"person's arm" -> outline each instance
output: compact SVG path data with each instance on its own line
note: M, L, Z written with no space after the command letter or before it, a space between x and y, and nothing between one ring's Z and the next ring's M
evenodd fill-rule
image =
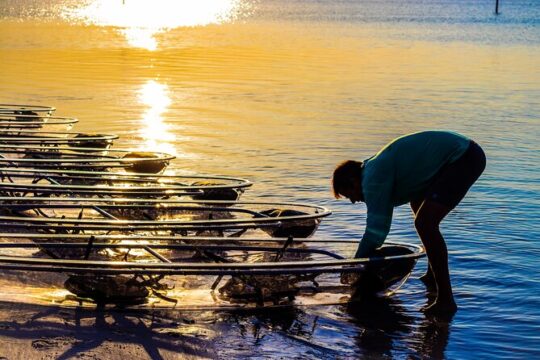
M377 209L377 212L369 211L369 207L368 209L366 230L365 231L354 258L367 257L377 248L383 244L389 232L392 219L393 208L391 204L390 206L383 209Z
M354 258L365 257L370 255L374 250L382 245L388 234L391 226L393 211L393 205L392 198L394 183L393 169L391 166L381 167L377 168L377 173L372 175L368 182L364 185L363 190L365 201L367 208L367 218L365 231Z

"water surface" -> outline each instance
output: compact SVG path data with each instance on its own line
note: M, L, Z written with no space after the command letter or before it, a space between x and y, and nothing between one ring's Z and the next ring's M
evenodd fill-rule
M447 129L467 134L483 146L489 159L486 171L461 204L441 226L448 243L452 278L459 311L449 325L426 319L419 310L427 301L418 277L426 267L422 261L405 287L392 298L350 308L330 306L253 314L190 314L199 325L207 346L215 350L205 356L272 358L352 358L357 357L392 358L531 358L539 356L540 305L539 248L540 180L538 139L540 135L540 5L537 1L501 0L501 14L495 17L493 1L436 0L324 1L201 1L199 6L171 5L172 1L154 1L151 10L140 1L6 1L0 2L0 102L50 104L58 107L58 114L80 118L76 131L120 134L116 146L169 151L179 158L170 166L176 173L229 175L248 178L255 183L244 199L311 202L330 207L335 213L323 222L317 237L361 238L365 219L365 207L331 199L329 179L335 164L344 159L365 159L397 135L428 129ZM407 206L396 209L389 240L419 243ZM354 248L333 249L351 257Z

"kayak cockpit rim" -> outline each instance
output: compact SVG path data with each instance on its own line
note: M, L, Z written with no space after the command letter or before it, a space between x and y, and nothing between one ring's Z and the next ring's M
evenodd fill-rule
M18 112L30 112L41 113L52 114L57 109L53 106L39 105L17 104L0 104L0 114L8 114Z

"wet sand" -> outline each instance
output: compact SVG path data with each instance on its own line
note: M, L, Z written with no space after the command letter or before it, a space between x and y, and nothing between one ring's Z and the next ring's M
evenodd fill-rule
M89 359L169 359L216 358L216 350L213 345L215 334L198 324L209 321L198 314L186 315L155 312L125 312L121 311L105 312L97 310L64 309L56 307L43 307L32 305L20 305L0 302L0 359L66 359L70 358Z

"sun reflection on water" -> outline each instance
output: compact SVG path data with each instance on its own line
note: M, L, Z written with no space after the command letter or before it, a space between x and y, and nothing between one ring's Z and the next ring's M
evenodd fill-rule
M168 108L171 102L169 95L169 90L167 85L161 84L154 80L148 80L139 91L139 100L149 108L144 112L142 120L144 125L140 132L141 136L146 140L143 145L144 149L150 149L176 155L176 150L172 142L175 138L174 134L170 131L169 127L163 120L162 115Z
M93 0L81 7L66 11L66 18L81 20L88 24L119 27L122 34L124 34L130 46L150 50L157 50L158 44L155 35L177 27L188 27L222 23L231 21L246 11L249 6L244 0L204 0L190 1L168 0Z

